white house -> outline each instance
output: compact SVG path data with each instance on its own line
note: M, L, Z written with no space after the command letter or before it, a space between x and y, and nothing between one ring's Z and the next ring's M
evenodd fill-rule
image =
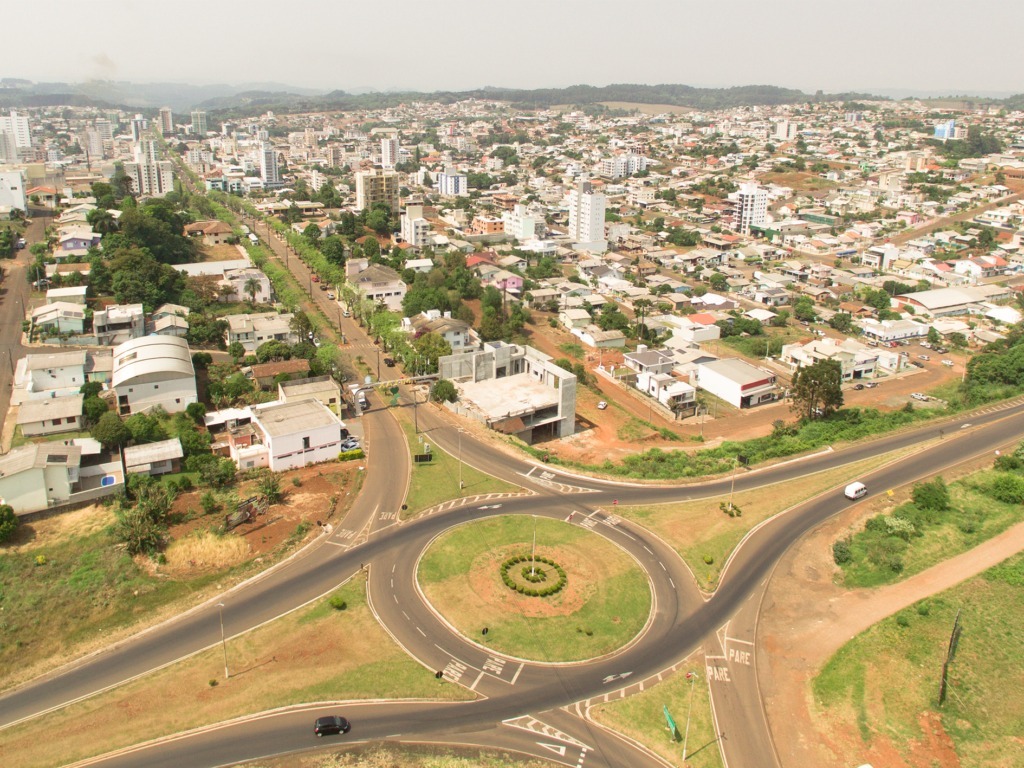
M811 365L820 360L835 360L840 363L843 381L871 378L875 375L878 364L879 355L877 351L851 339L837 340L832 338L814 339L804 345L799 343L783 345L780 356L780 361L791 366L792 370Z
M666 407L678 414L696 411L696 389L691 385L674 377L668 373L661 373L645 372L638 375L636 383L636 388L644 392Z
M242 345L247 353L253 353L262 344L269 341L281 341L288 344L295 344L299 342L298 335L291 329L291 322L294 317L291 313L278 314L274 313L247 314L229 315L223 318L229 323L226 338L227 345L237 342Z
M111 305L102 310L95 311L93 317L93 330L97 345L115 345L122 344L130 340L142 337L145 333L145 313L142 304L129 304L127 305Z
M111 385L117 396L118 411L123 414L145 412L159 406L169 413L182 412L190 404L198 401L194 369L188 345L184 339L171 336L146 336L120 344L113 351L113 365Z
M83 350L50 354L25 356L25 387L30 398L49 397L51 392L62 394L76 394L87 380L86 373L87 353Z
M248 301L252 300L254 304L267 304L273 302L273 290L269 278L259 269L252 267L226 269L223 273L223 278L218 284L221 289L220 300L225 302L243 300ZM250 292L250 281L252 281L251 286L255 290Z
M147 474L153 476L179 471L183 454L183 450L179 439L175 437L167 440L126 447L123 453L123 457L126 474Z
M61 333L80 334L84 332L85 307L76 303L57 301L38 307L32 311L32 323L35 328L40 329L40 336L44 336L46 332Z
M331 410L317 398L281 403L270 403L252 407L252 423L260 431L266 451L266 461L271 470L278 472L336 459L340 451L342 422ZM241 469L247 468L240 462Z
M102 462L96 460L100 451L100 445L90 438L65 442L57 441L30 444L13 449L7 454L0 457L0 503L9 504L18 514L42 510L65 504L96 499L119 492L124 487L123 472L119 461ZM86 457L93 459L84 463Z
M82 404L85 396L79 394L34 400L29 400L19 405L16 423L25 437L43 436L82 429Z
M702 363L696 366L696 383L700 388L738 408L746 408L776 400L776 375L738 359L731 358Z
M377 303L383 303L392 311L400 311L406 292L406 285L395 270L380 264L368 264L365 259L351 259L346 264L346 275L348 282L354 286L361 298Z

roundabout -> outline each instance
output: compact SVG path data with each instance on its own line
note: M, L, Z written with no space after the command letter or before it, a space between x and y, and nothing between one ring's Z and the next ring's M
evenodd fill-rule
M647 577L634 558L602 535L555 519L523 515L488 518L454 527L435 538L423 552L415 574L422 594L430 608L465 638L514 659L545 663L577 662L612 653L638 637L651 617L652 597Z

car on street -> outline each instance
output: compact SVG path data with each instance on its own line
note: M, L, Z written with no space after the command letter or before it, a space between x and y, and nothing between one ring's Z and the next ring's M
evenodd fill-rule
M334 300L335 298L335 294L332 292L328 292L327 297L329 298L327 299Z
M930 399L929 396L919 392L915 392L910 395L913 399L920 401L927 401Z
M312 282L319 283L320 279L318 275L314 274L313 274L311 280L312 278Z
M607 402L603 401L599 401L597 405L598 410L603 410L607 408L608 406Z
M858 383L854 385L853 389L858 390L863 390L866 386L862 383Z
M394 367L396 363L395 362L394 358L390 357L384 357L383 361L387 367Z
M874 382L868 382L863 385L867 388L874 388L878 386L878 383Z
M316 719L314 727L314 732L317 737L321 737L332 734L346 734L351 728L350 722L346 718L338 716L327 716Z
M343 310L343 315L346 319L347 318L351 317L351 312L347 309Z

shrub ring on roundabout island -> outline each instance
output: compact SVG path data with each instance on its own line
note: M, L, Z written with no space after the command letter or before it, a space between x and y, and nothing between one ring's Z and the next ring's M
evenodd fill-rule
M565 588L567 581L567 575L564 569L552 559L543 557L532 557L528 555L517 555L506 560L501 566L501 577L504 584L510 589L528 597L546 597L556 594ZM538 564L545 564L548 568L538 568ZM514 567L523 563L521 570ZM519 578L515 576L517 570Z

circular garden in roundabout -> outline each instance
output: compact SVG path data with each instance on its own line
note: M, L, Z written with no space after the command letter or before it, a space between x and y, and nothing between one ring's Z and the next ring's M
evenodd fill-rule
M422 591L435 610L466 637L506 655L543 662L578 661L606 654L626 644L642 630L652 607L649 581L633 558L605 538L586 529L557 520L527 516L502 516L468 523L448 531L433 541L420 559L418 575Z

